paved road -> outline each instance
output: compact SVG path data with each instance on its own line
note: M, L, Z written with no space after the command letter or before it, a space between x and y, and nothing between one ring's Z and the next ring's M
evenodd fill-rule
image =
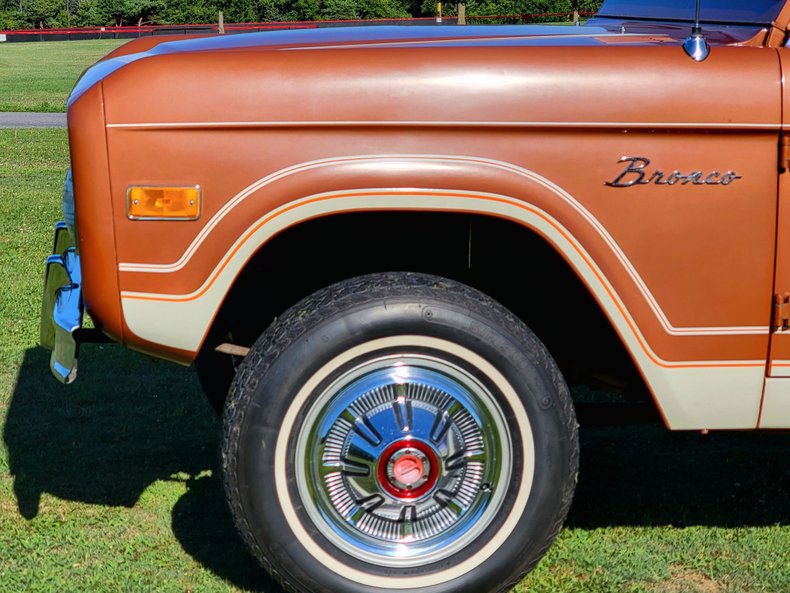
M66 128L66 117L65 113L38 113L16 112L0 112L0 128Z

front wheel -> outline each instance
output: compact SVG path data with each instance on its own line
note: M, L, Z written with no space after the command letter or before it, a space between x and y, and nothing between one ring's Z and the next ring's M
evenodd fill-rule
M559 530L573 494L578 458L576 424L567 388L546 349L521 322L495 301L468 287L442 278L394 272L351 279L315 293L285 313L260 337L237 373L225 412L222 460L226 492L237 527L257 559L288 588L306 592L428 591L435 593L458 591L495 592L513 584L535 565Z

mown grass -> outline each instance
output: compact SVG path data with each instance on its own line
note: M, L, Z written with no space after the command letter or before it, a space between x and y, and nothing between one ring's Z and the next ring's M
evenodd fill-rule
M13 43L0 43L0 111L64 112L68 95L76 80L84 70L113 49L126 42L126 40L89 40L79 41Z
M0 450L0 592L209 592L250 591L281 593L248 556L235 534L223 501L216 463L218 424L204 401L190 370L145 358L114 345L96 345L83 348L78 383L64 388L48 375L48 355L36 346L43 261L49 249L51 225L59 217L59 192L68 157L64 130L0 130L0 366L0 416L3 446ZM581 429L582 469L577 495L565 530L537 569L515 588L518 593L786 593L790 588L790 435L749 433L703 435L670 433L655 424L642 426Z

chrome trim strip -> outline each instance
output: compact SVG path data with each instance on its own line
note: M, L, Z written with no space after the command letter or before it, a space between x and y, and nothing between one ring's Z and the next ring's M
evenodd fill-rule
M436 127L509 128L587 128L616 129L630 128L645 129L692 129L773 130L778 131L787 127L777 123L736 123L714 122L600 122L568 121L564 122L552 121L424 121L413 120L392 121L338 120L334 121L239 121L217 122L160 122L138 123L108 123L105 128L112 129L204 129L231 128L276 128L299 127Z

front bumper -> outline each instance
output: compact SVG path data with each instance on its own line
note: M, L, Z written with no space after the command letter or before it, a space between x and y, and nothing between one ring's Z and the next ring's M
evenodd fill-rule
M44 289L43 294L40 333L40 345L51 350L50 367L55 377L64 384L72 383L76 377L79 345L76 335L82 326L84 307L82 296L80 259L75 247L70 233L65 222L58 222L55 227L53 253L47 258Z

